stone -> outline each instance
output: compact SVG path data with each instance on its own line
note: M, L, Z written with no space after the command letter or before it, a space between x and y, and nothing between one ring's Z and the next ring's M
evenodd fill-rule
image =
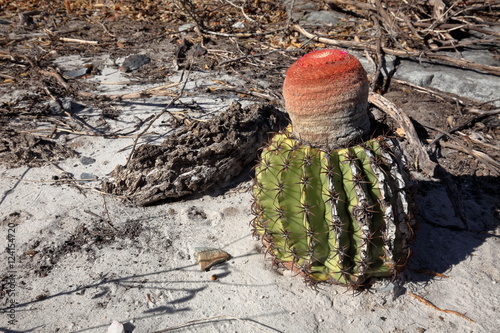
M475 71L439 65L430 64L425 62L419 63L407 60L402 60L396 71L394 77L401 80L424 87L426 87L453 94L480 102L489 102L498 99L498 93L500 90L500 80L497 76L480 73ZM496 101L492 103L496 106L500 106L500 101Z
M84 165L89 165L95 163L96 161L95 159L90 157L85 157L85 156L81 158L80 157L80 162Z
M344 16L341 14L336 12L323 10L324 11L313 11L306 15L304 18L306 25L313 25L331 26L339 24Z

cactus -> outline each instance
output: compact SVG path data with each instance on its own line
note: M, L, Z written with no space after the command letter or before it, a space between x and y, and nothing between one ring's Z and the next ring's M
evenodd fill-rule
M409 244L412 238L412 205L409 196L409 183L405 173L403 156L396 141L381 136L365 141L370 129L367 105L368 88L366 74L356 58L340 50L324 50L310 53L295 62L287 72L284 87L285 105L293 123L275 136L263 150L255 172L253 213L255 217L252 223L255 234L262 238L267 253L271 255L275 264L287 267L301 274L311 283L321 281L343 284L358 288L370 277L392 276L404 268L410 253Z

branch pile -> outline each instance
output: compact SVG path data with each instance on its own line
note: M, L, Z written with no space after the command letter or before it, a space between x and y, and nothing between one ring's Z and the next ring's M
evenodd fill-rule
M480 47L486 49L493 49L498 46L500 34L498 20L500 6L498 2L489 0L479 1L445 1L441 0L411 1L369 0L361 1L339 0L327 0L331 7L335 10L350 14L362 20L364 24L358 24L356 30L351 33L352 38L343 38L339 31L335 31L335 38L331 38L327 35L315 35L295 24L292 29L320 42L339 46L366 50L410 58L425 58L438 62L476 70L500 76L500 67L481 64L462 58L459 53L462 47ZM460 56L452 57L437 51L456 51Z

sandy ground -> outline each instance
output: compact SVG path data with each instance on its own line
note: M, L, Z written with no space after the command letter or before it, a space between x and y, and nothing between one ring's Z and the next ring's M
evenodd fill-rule
M55 171L49 167L10 170L9 174L23 181L2 179L2 188L10 189L2 198L2 248L8 235L14 235L14 268L6 272L12 274L12 297L7 298L17 303L12 319L2 313L2 332L105 332L113 318L124 324L127 332L156 332L180 325L179 332L493 332L499 327L498 308L498 237L475 232L454 231L423 224L418 232L412 268L445 267L442 271L447 277L434 277L410 271L396 283L379 283L367 292L356 294L340 286L321 285L316 291L306 286L301 278L286 272L282 275L273 270L258 249L260 245L250 237L250 194L236 190L216 197L207 196L197 199L145 208L131 207L118 200L90 191L81 191L69 185L55 186L45 182L32 182L28 180L42 180ZM201 271L196 263L194 253L197 247L221 248L231 254L233 258L207 272ZM473 322L452 313L440 312L414 298L412 294L421 296L441 308L465 313ZM87 169L74 160L66 163L70 170ZM32 269L47 265L44 271L38 276ZM94 143L94 150L102 149L106 142ZM242 191L249 185L247 181L238 188Z
M421 218L410 269L395 281L380 281L367 291L357 293L340 286L320 285L315 289L306 286L301 278L291 273L275 271L265 259L259 242L252 238L250 229L251 181L247 178L225 192L151 207L137 207L118 198L94 191L117 164L125 164L133 138L111 139L69 135L64 143L80 152L80 157L67 159L54 166L7 168L0 166L0 247L9 249L1 254L3 297L0 332L106 332L113 319L123 324L127 332L496 332L500 326L499 310L499 231L492 207L472 206L469 229L458 227L442 189L431 181L422 182L419 197ZM232 259L206 272L196 264L196 248L218 248L228 252ZM114 126L132 125L134 117L142 117L150 111L147 107L165 103L166 98L141 101L123 106L124 112ZM198 96L197 102L218 112L231 103L231 98L216 100L208 96ZM166 127L157 126L140 142L162 142ZM102 74L113 82L124 78L116 71ZM75 176L76 182L61 182L62 170ZM195 85L187 86L187 91L201 85L203 77L197 76ZM446 312L424 303L415 296L420 296ZM93 109L87 109L87 118L91 120ZM100 93L116 93L108 89Z
M248 223L250 219L250 194L234 191L215 197L207 196L197 199L145 208L131 207L118 200L103 196L91 191L82 192L69 185L57 186L28 180L44 179L55 171L50 168L10 170L9 175L20 177L24 181L2 180L2 188L11 189L2 199L2 243L10 232L7 222L15 224L15 258L12 300L18 304L14 313L15 326L9 323L7 315L2 314L2 330L8 332L105 332L114 318L124 324L127 332L155 332L193 321L173 331L190 332L493 332L499 327L498 308L498 239L483 234L445 229L423 224L418 233L413 267L445 266L446 277L431 277L410 271L396 284L379 283L367 292L356 294L340 286L321 285L317 290L305 286L301 278L289 273L282 275L272 270L259 251L259 244L251 238ZM196 263L194 253L197 247L221 248L231 254L233 258L207 272L201 271ZM476 322L471 322L452 313L443 313L418 301L412 294L422 296L440 308L458 311ZM105 215L120 233L106 242L106 234L113 234ZM37 277L31 269L48 265L50 270ZM77 165L74 170L82 168L77 160L66 163ZM41 253L28 255L27 251L33 248ZM249 183L243 183L239 188L243 190ZM102 208L105 199L107 209Z

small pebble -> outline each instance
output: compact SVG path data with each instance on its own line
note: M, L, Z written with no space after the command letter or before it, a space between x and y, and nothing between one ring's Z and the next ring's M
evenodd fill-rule
M84 165L89 165L94 163L97 161L93 158L89 157L82 157L80 160L80 162Z
M151 61L150 58L145 55L141 54L135 54L137 55L132 55L126 58L122 64L120 68L121 71L128 72L138 69Z
M186 23L188 24L184 24L180 26L179 25L178 31L181 32L187 31L195 27L196 25L193 23Z
M83 173L80 175L80 179L83 180L92 180L98 178L98 177L92 174L88 173Z
M124 327L123 324L122 324L115 320L113 320L111 324L108 328L107 333L125 333Z
M245 28L245 26L243 22L237 22L231 26L236 29L241 29Z
M82 68L74 70L67 71L63 72L63 75L68 78L78 78L83 76L91 72L92 67L93 66L89 65Z
M213 266L222 263L226 261L230 258L230 255L226 252L222 250L213 248L195 248L195 254L199 265L202 270L207 271Z

